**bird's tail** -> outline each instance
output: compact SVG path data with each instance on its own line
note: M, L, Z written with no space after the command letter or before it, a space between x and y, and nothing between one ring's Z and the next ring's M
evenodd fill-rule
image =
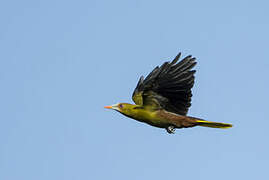
M216 128L220 128L224 129L232 127L232 124L224 123L215 122L207 121L199 119L196 119L197 125L200 126L207 127Z

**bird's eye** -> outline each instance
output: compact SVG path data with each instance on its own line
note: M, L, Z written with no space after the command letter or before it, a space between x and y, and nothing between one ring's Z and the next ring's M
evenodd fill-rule
M119 104L119 107L122 108L123 108L123 104Z

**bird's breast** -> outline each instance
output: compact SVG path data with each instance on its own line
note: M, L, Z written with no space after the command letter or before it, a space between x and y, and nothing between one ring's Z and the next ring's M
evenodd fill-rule
M164 128L168 126L169 125L169 121L164 116L160 116L160 114L159 110L154 111L150 110L142 109L141 110L135 111L132 113L130 117L139 121L142 122L146 123L153 126L158 127Z

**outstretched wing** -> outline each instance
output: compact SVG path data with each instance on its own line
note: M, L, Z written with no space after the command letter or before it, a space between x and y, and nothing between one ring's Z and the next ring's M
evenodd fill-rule
M186 115L189 107L191 106L191 100L192 94L191 89L194 84L194 76L195 70L191 70L196 64L195 60L192 56L188 56L184 58L178 63L181 53L179 53L172 62L165 62L161 67L157 66L144 80L143 75L140 79L133 93L132 100L138 105L149 105L153 106L157 108L162 108L168 111L183 115Z

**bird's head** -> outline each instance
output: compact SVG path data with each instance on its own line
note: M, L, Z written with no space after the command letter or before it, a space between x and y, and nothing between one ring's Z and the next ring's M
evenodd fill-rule
M105 108L110 109L116 110L117 111L125 115L130 115L134 107L136 107L136 105L125 103L119 103L109 106L105 106Z

